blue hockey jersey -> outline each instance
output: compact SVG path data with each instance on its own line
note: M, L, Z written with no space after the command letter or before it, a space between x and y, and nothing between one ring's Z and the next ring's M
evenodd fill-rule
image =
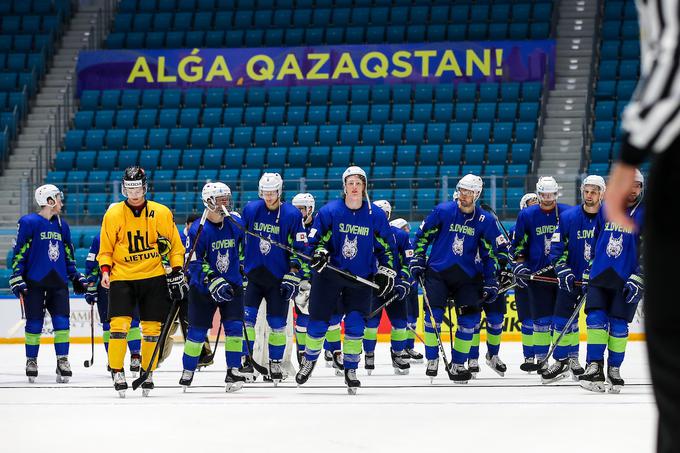
M343 200L334 200L322 207L314 220L308 239L308 254L313 255L315 248L324 248L329 251L330 259L330 264L364 278L373 276L377 271L376 261L381 265L397 270L395 266L396 246L394 235L383 212L375 206L370 212L368 204L364 201L359 209L355 210L348 208Z
M36 213L32 213L19 218L18 229L12 264L13 275L20 276L26 281L31 281L46 287L60 287L66 285L69 279L77 273L70 230L69 226L65 220L55 216L48 220Z
M594 229L598 213L590 214L585 211L582 206L577 206L565 211L560 217L558 227L553 235L551 242L550 261L554 266L565 265L572 270L579 281L584 270L588 267L593 255L594 235Z
M85 264L85 275L89 283L97 283L100 275L100 270L99 265L97 260L97 256L99 252L100 244L100 233L97 233L93 238L91 245L89 249Z
M408 233L402 229L391 225L390 227L394 235L397 253L395 257L395 269L402 280L410 280L409 262L413 257L413 248Z
M539 205L532 205L520 211L516 224L512 246L513 254L515 259L522 257L532 273L550 265L550 254L552 242L552 237L557 228L559 217L572 207L566 204L558 203L556 208L549 211L542 210Z
M297 250L303 251L307 240L307 236L303 224L302 215L298 209L286 202L282 202L279 209L271 211L267 208L263 200L255 200L248 203L243 210L242 219L246 228L272 240L289 246ZM304 265L298 256L273 245L269 242L249 235L245 238L245 254L244 269L246 274L260 267L264 267L277 278L281 279L292 267L302 270Z
M461 211L456 202L445 202L436 206L421 224L415 235L415 244L414 255L424 257L430 244L432 248L427 262L429 267L436 271L441 272L457 264L471 279L479 273L477 265L478 248L485 248L488 252L488 259L484 263L484 278L494 277L498 269L498 254L507 252L507 240L500 232L492 215L486 211L478 207L471 213L467 214Z
M240 270L240 252L244 239L244 232L227 219L219 223L213 223L206 219L202 232L195 240L200 223L200 219L196 219L190 227L188 236L191 243L197 241L195 251L189 264L190 285L195 287L203 294L209 293L205 279L208 272L222 277L239 288L243 282ZM236 216L232 216L235 221L242 225L242 220Z

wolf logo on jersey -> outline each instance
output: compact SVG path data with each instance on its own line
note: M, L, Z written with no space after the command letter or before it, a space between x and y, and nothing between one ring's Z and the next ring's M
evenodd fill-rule
M455 235L453 244L452 245L452 250L455 255L463 256L463 250L464 252L463 245L464 243L463 238L460 238L456 235Z
M547 256L550 254L551 244L552 240L552 236L549 235L545 235L544 238L544 255Z
M268 255L271 250L271 244L268 240L260 239L259 244L259 249L263 256L264 255Z
M618 258L621 254L623 250L623 234L618 238L614 238L613 235L609 237L609 240L606 248L606 252L609 257L614 258Z
M352 240L349 240L348 236L346 236L342 247L342 252L343 256L347 259L351 259L355 258L358 252L358 237L356 237Z
M584 245L584 259L587 263L588 262L591 260L592 254L591 250L591 246L589 243L585 242Z
M216 259L216 266L218 271L223 274L227 273L228 268L230 263L229 258L228 252L226 252L223 256L218 250L218 253Z
M48 256L51 261L56 262L60 255L58 243L52 243L52 241L49 241L48 252Z

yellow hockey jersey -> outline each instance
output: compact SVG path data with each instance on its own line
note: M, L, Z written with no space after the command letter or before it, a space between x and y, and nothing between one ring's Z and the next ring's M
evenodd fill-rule
M165 273L158 247L158 239L161 235L170 241L169 263L171 267L179 267L183 265L185 250L181 240L171 212L166 206L152 201L147 201L146 206L139 211L139 215L135 215L135 211L123 201L109 208L105 214L102 222L99 253L97 259L100 266L107 266L111 267L110 276L110 281L123 280L139 280L164 275Z

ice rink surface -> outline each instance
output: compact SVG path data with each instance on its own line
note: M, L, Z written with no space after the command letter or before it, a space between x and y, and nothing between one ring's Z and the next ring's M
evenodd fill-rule
M142 449L151 452L190 452L220 449L229 452L289 451L346 452L467 451L484 452L652 452L655 447L656 410L647 370L645 346L643 342L630 342L621 372L626 384L621 394L597 394L585 391L569 379L552 386L542 386L537 376L520 372L521 344L503 343L500 356L509 366L505 377L499 377L482 363L478 378L466 385L455 385L448 380L441 364L438 378L431 384L424 374L425 364L413 364L409 376L395 376L390 365L388 344L380 343L376 352L376 369L371 377L360 367L361 388L356 396L347 395L343 380L320 360L309 383L298 389L292 376L275 388L259 380L230 395L224 392L225 361L222 346L213 366L195 375L193 386L184 394L178 383L181 372L182 345L176 344L173 353L154 375L156 388L147 399L130 388L124 400L113 390L102 345L96 345L95 365L84 369L83 361L90 358L90 345L72 345L70 358L74 375L69 384L55 384L55 359L53 345L41 345L38 379L29 385L24 372L25 359L23 345L0 345L0 452L124 452ZM582 342L581 352L584 363L585 346Z

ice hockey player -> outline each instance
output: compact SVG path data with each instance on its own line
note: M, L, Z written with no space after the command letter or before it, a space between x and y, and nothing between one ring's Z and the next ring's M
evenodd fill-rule
M17 236L13 251L12 275L9 281L10 287L15 296L22 300L26 318L25 331L26 375L30 382L34 382L38 374L37 362L45 310L51 315L54 334L54 345L57 358L56 375L56 383L67 383L73 375L68 359L69 346L70 306L69 300L68 281L71 280L75 294L84 294L87 283L85 277L77 271L69 225L60 216L64 203L64 195L55 185L47 184L37 188L34 197L40 209L38 213L27 214L19 219Z
M336 310L345 317L345 337L343 347L343 361L345 380L349 393L354 394L360 385L355 373L361 356L366 314L371 310L372 288L362 283L353 281L346 277L326 268L329 264L363 278L372 278L379 288L376 292L378 297L384 297L393 290L396 274L394 270L395 243L385 215L376 207L371 205L367 192L367 178L364 170L356 166L350 166L343 173L343 199L332 201L321 208L313 224L308 240L308 253L313 255L310 265L312 269L312 285L309 304L310 318L308 326L305 356L296 378L297 385L302 385L309 379L321 351L322 344L331 317Z
M398 295L397 299L385 308L391 324L391 347L390 351L392 364L395 374L404 375L409 373L410 363L403 357L406 346L406 300L411 289L408 265L413 254L408 234L399 228L389 226L394 236L396 246L395 267L399 272L399 277L395 283L394 293ZM377 333L383 310L367 320L364 334L363 345L365 356L364 364L369 376L375 368L375 351L377 340ZM384 212L388 220L391 216L392 207L388 200L378 200L373 203ZM387 300L375 297L370 310L375 310Z
M628 215L634 220L637 230L628 230L606 220L603 209L598 215L594 231L594 254L590 268L585 271L583 277L588 283L585 307L587 331L587 364L585 373L579 376L579 383L585 389L596 392L602 392L606 390L604 370L604 351L608 348L608 362L606 378L609 393L619 393L625 382L620 375L620 368L623 361L629 332L628 325L633 320L638 304L643 299L644 285L641 255L641 236L643 229L644 207L642 200L644 185L644 176L637 170L628 200Z
M403 358L415 363L423 363L423 355L415 350L415 344L417 321L419 316L418 283L411 277L409 280L411 286L407 300L407 332L406 341ZM404 218L396 218L390 222L390 226L398 228L404 231L408 236L410 233L410 225ZM414 241L409 238L410 246L406 253L407 264L413 257Z
M475 205L483 190L482 178L468 173L456 185L458 200L439 204L429 214L416 232L414 256L410 266L412 276L417 280L424 278L424 290L433 311L434 320L427 314L425 322L425 333L427 366L426 375L435 378L438 370L438 347L434 329L439 329L448 299L454 299L458 326L456 331L452 362L449 376L455 383L466 383L471 377L471 373L464 365L467 360L475 328L480 321L480 303L492 303L498 295L498 282L496 276L498 269L497 252L499 248L507 246L507 241L499 232L493 216ZM487 252L480 253L484 271L480 273L477 266L479 248ZM432 245L431 254L426 261L426 251Z
M180 238L170 210L164 205L146 199L147 179L144 170L136 165L125 169L122 180L121 193L127 199L109 208L103 218L100 237L100 249L97 258L101 271L101 285L109 290L109 304L110 336L108 354L115 389L123 398L127 387L123 367L123 360L127 346L126 339L130 327L135 305L139 309L142 338L141 352L142 358L142 371L149 370L148 378L142 384L143 393L146 397L154 386L152 376L157 360L151 363L151 357L159 340L162 322L166 320L172 299L180 301L187 290L183 267L185 250ZM170 243L169 261L172 270L167 276L162 262L158 241L159 235L167 238Z
M232 210L232 195L228 186L220 182L211 182L204 185L201 195L207 214L206 220L202 232L198 236L199 220L194 221L189 231L190 243L196 242L195 251L189 259L189 272L190 277L188 314L189 326L183 354L183 371L179 382L185 389L191 385L207 333L211 326L215 311L219 310L221 322L225 333L225 349L227 369L225 380L227 392L233 392L241 389L246 379L238 370L241 365L243 338L242 332L244 311L242 281L239 255L244 239L244 234L240 228L225 219L224 209ZM241 219L234 214L233 220L240 223Z
M295 308L296 318L295 327L296 347L297 349L296 354L299 366L304 355L307 328L309 317L308 305L311 286L308 279L300 281L299 291L295 299ZM306 234L308 235L314 218L315 204L315 200L312 194L308 193L298 193L292 199L291 204L301 211L303 222Z
M528 280L529 275L545 268L550 267L541 275L555 278L557 274L551 269L550 257L551 241L558 224L560 216L571 206L557 202L559 187L553 176L540 177L536 185L536 191L540 203L521 210L518 216L512 248L515 262L513 269L518 288L528 288L532 320L534 325L533 337L535 358L540 364L547 356L551 342L552 321L558 289L555 284ZM547 362L543 362L541 368L535 370L541 375L548 367ZM525 369L532 372L532 362L525 361Z
M290 301L296 298L303 275L303 264L298 256L273 245L268 241L247 236L245 240L245 250L244 271L248 280L244 298L245 306L245 321L252 352L255 340L255 326L258 310L263 298L266 302L268 326L271 330L268 347L269 359L269 376L275 385L284 378L283 370L281 365L286 343L286 327ZM300 250L304 249L307 239L300 211L292 205L282 201L283 181L279 173L264 173L259 182L259 200L249 202L243 210L242 217L245 228L272 240ZM250 367L246 360L246 368Z
M578 315L568 327L566 323L576 308L582 294L581 288L575 287L576 275L580 279L592 258L594 226L599 212L606 187L604 179L597 175L590 175L584 179L581 186L582 204L566 211L560 218L558 227L552 238L550 261L555 267L559 285L553 318L554 332L554 343L562 330L566 329L565 334L555 348L553 354L555 361L542 376L542 382L548 384L564 378L571 372L573 380L577 380L585 372L579 362L579 338Z
M520 370L530 373L538 370L535 360L534 342L533 333L534 329L533 320L531 317L531 308L529 299L528 288L515 285L514 290L515 303L518 320L521 325L521 338L523 351L524 361L520 366ZM525 194L520 200L519 207L520 211L528 207L539 203L538 197L535 193L531 192ZM510 240L514 242L515 234L515 224L509 230Z
M101 285L100 280L101 273L97 257L100 246L100 235L98 232L93 238L87 257L85 265L85 273L88 283L87 291L85 295L86 302L91 305L96 303L103 330L103 340L105 349L108 355L108 350L110 334L110 327L108 315L108 307L109 291ZM134 378L140 370L141 364L141 357L140 353L141 345L141 333L139 327L139 316L138 307L135 307L130 328L127 335L128 347L130 351L130 370ZM107 363L107 371L111 370ZM109 207L114 206L113 202Z

